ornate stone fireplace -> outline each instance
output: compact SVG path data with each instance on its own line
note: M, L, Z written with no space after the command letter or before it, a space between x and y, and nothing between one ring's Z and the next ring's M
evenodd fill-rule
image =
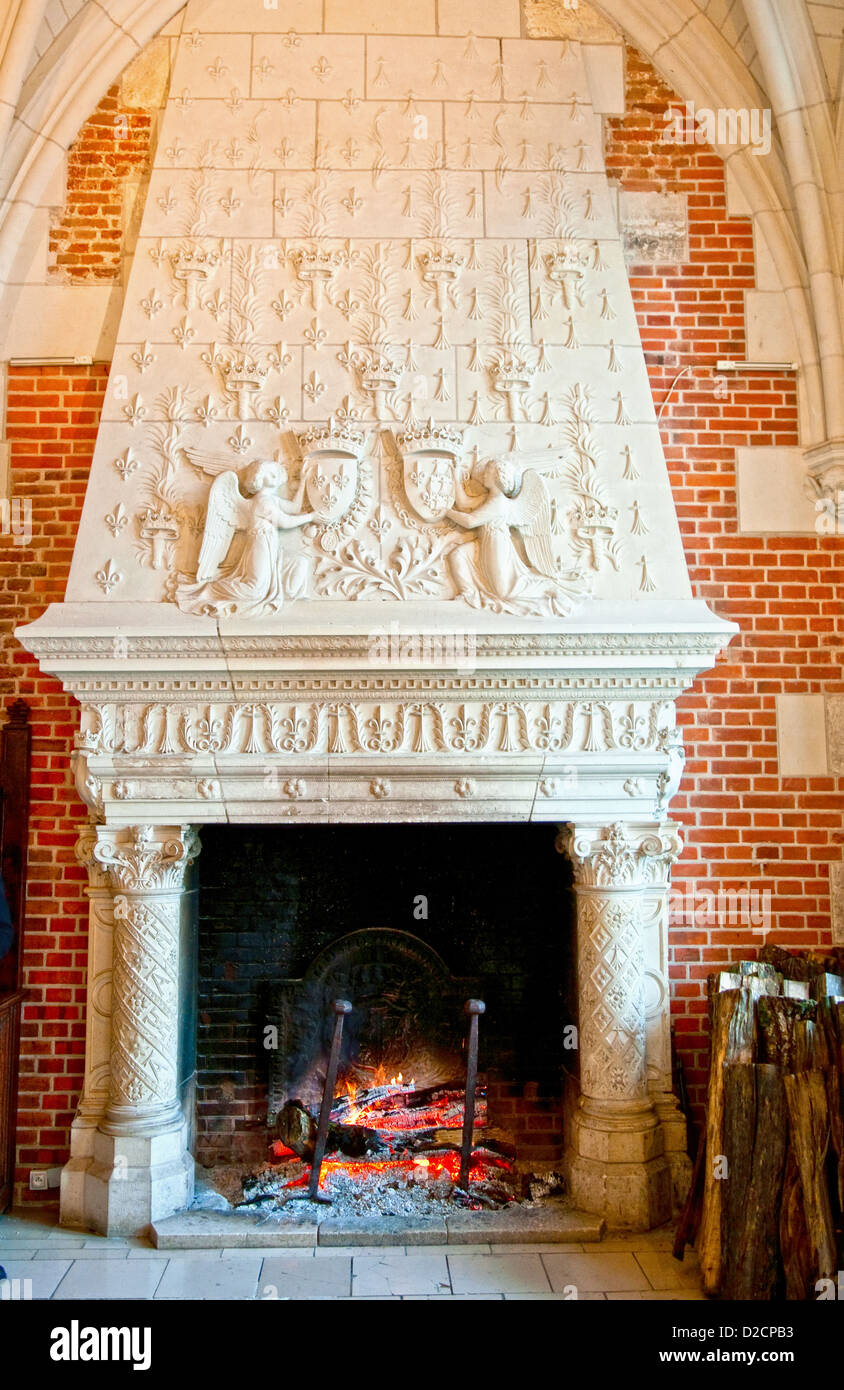
M219 33L219 5L188 5L130 280L66 601L17 635L82 705L73 774L93 820L78 849L91 880L87 1077L62 1190L63 1220L128 1231L186 1205L193 1189L189 1136L196 832L204 824L550 821L559 825L576 886L581 1094L568 1154L574 1201L617 1225L644 1227L665 1219L685 1144L670 1090L665 892L680 842L667 812L683 763L673 704L734 631L692 599L600 145L606 50L553 40L291 32L289 15L245 3L235 33Z

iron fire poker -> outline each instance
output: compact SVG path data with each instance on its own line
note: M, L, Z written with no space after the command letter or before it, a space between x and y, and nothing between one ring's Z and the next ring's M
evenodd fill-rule
M467 1066L464 1105L464 1117L461 1152L461 1163L457 1186L468 1192L473 1138L477 1076L478 1046L478 1017L485 1012L485 1002L470 998L465 1005L465 1011L470 1017L469 1033L467 1051Z
M325 1079L313 1160L307 1194L303 1194L302 1200L309 1200L316 1203L331 1205L331 1199L318 1194L322 1163L324 1159L340 1057L344 1019L352 1010L352 1003L346 1000L339 999L332 1002L331 1008L335 1016L334 1031Z

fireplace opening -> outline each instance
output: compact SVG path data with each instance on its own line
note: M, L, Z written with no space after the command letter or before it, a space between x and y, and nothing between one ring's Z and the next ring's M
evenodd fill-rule
M206 827L201 865L195 1155L216 1189L234 1204L283 1201L308 1184L335 1020L333 1001L348 999L320 1190L355 1199L355 1210L394 1210L395 1191L423 1188L426 1201L447 1197L458 1179L466 1084L467 999L482 999L471 1175L472 1206L493 1205L529 1196L537 1183L553 1189L562 1151L564 1078L577 1059L569 1044L574 1012L572 904L568 863L554 851L555 828L549 825L451 825Z

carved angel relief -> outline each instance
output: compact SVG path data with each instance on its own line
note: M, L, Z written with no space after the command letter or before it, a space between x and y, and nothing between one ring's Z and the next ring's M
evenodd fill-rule
M577 569L562 573L557 567L552 547L551 499L546 482L536 467L524 467L526 459L515 454L485 461L477 471L486 494L472 500L464 493L461 507L448 509L447 516L460 527L477 534L455 548L449 556L450 567L459 594L471 606L511 614L529 616L563 616L569 613L584 589L583 574ZM522 543L524 558L514 538L514 530Z
M308 583L308 566L304 557L286 558L279 533L305 524L315 518L315 513L301 511L304 482L292 502L278 495L288 478L283 464L270 460L257 460L238 471L228 468L219 472L210 489L204 528L195 580L181 577L175 591L178 604L185 611L211 616L226 615L257 616L278 612L285 601L304 597Z

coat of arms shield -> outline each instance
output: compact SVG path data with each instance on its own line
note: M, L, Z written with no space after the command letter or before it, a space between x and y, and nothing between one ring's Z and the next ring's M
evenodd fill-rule
M350 451L338 449L317 450L306 456L304 463L306 480L305 487L308 502L312 510L326 523L336 522L346 514L355 498L358 480L358 457Z

